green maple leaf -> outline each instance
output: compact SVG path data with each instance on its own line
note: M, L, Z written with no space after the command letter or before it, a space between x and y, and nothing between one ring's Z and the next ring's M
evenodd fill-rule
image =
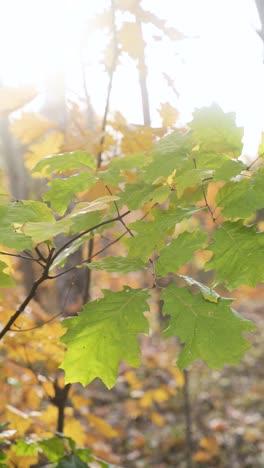
M180 266L184 264L190 260L194 252L203 246L207 238L207 234L202 231L196 231L191 233L187 232L182 233L160 252L160 256L156 264L156 271L158 275L165 275L170 272L177 272Z
M165 337L178 336L181 342L185 344L180 354L177 362L180 368L184 368L197 359L201 359L205 362L212 368L220 368L226 364L237 364L240 360L244 353L250 346L249 342L243 337L242 333L246 331L252 331L255 327L253 323L243 318L230 308L230 304L232 300L220 298L216 303L205 300L201 293L194 295L185 288L178 288L174 285L170 285L163 291L162 298L164 302L163 315L169 314L171 318L169 326L165 332Z
M217 104L213 104L212 106L194 111L193 121L188 125L192 130L192 135L194 144L199 145L201 151L217 153L223 153L231 156L232 157L237 157L241 154L242 148L242 144L243 130L235 125L235 113L224 113L222 109Z
M132 184L127 184L124 190L120 195L120 199L130 210L135 210L141 207L146 203L150 201L162 203L168 198L171 192L170 188L167 186L162 186L156 187L152 185L148 184L143 180L139 180Z
M123 360L133 367L140 364L140 352L138 343L137 334L148 332L148 325L144 313L148 308L146 302L148 298L148 293L141 289L132 289L127 287L122 291L118 292L104 291L104 298L85 305L81 313L76 317L64 320L63 324L67 329L66 333L61 339L67 346L66 356L61 366L66 372L66 382L80 382L85 386L98 376L110 389L116 382L120 361Z
M75 151L75 152L59 154L46 157L41 160L33 167L32 172L39 172L45 169L46 174L51 174L55 172L59 172L62 173L66 171L74 169L87 168L95 169L94 157L83 151Z
M236 182L228 182L218 192L216 199L217 204L222 207L222 213L226 218L233 219L245 219L264 207L264 193L263 189L264 175L264 170L259 170L257 174L248 179L241 180Z
M207 249L213 252L213 258L205 265L206 270L216 269L216 279L218 283L224 283L229 290L234 289L239 286L244 285L255 287L258 282L264 281L264 271L263 267L264 261L264 233L256 233L255 226L249 227L244 226L242 222L240 221L234 223L226 222L216 230L212 237L214 241Z
M95 176L87 172L81 172L81 173L67 178L55 179L51 180L48 184L51 189L43 195L43 199L50 202L52 207L59 215L63 215L69 204L75 197L76 194L85 190L89 188L95 181Z
M199 169L191 168L193 169L183 171L179 173L179 176L176 172L176 177L174 178L176 186L177 192L178 197L181 198L186 188L193 187L198 185L198 186L202 184L203 180L206 180L207 178L211 179L212 177L212 171L208 170Z
M152 212L155 217L154 221L147 222L143 221L137 221L129 225L131 230L137 232L137 235L132 238L126 239L125 242L129 249L128 257L132 257L141 258L145 263L154 252L159 252L163 246L170 230L175 227L176 224L181 222L182 220L191 216L196 211L178 209L176 210L171 209L167 210L153 209Z

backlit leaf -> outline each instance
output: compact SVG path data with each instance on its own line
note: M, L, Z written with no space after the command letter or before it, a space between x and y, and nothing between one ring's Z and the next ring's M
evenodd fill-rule
M160 116L162 120L162 126L165 127L169 127L174 126L179 115L178 111L173 107L172 108L171 104L167 102L168 103L163 103L161 104L161 108L159 111Z
M243 129L237 127L235 123L235 116L233 113L225 114L217 104L213 104L211 107L199 109L194 112L193 121L188 125L192 130L193 141L200 146L201 150L208 152L229 154L232 157L237 157L241 154L242 148Z
M116 383L120 360L123 360L132 366L137 366L139 362L139 349L137 337L137 333L148 333L148 325L143 313L148 309L146 302L148 295L146 291L138 289L134 290L127 287L122 291L118 292L104 291L105 297L85 305L82 312L76 317L64 320L63 325L67 328L67 332L61 339L67 346L66 355L61 367L66 371L66 382L80 382L85 386L97 377L102 379L109 389Z
M26 161L26 166L31 169L44 157L51 154L58 153L61 149L64 139L64 137L62 133L58 131L54 131L46 136L36 143L29 146L29 152L25 153L24 157ZM35 175L36 170L33 174Z
M94 183L95 179L93 175L88 172L80 172L82 173L66 178L59 178L53 179L48 183L50 190L43 195L43 199L50 202L52 207L59 215L63 215L68 206L78 192L81 192L87 189Z
M95 168L94 158L85 151L77 151L69 153L65 153L49 156L41 160L33 167L32 172L39 172L45 169L45 174L51 174L55 172L63 173L68 170L74 169L89 168Z

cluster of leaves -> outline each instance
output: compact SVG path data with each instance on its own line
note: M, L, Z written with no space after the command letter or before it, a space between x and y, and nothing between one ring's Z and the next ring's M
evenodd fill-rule
M195 285L199 292L194 294L187 288L177 286L180 268L191 260L195 253L200 250L210 253L204 266L205 271L215 270L213 285L224 284L228 291L245 284L253 287L264 279L259 258L262 254L263 236L252 219L262 207L261 185L263 169L253 172L240 160L242 132L235 125L233 115L226 115L216 106L196 112L188 131L175 131L159 141L147 154L134 154L113 159L103 170L97 170L92 156L84 152L67 153L44 158L35 165L32 172L40 172L50 179L48 191L43 195L43 202L30 200L11 203L2 203L0 241L4 247L21 251L27 256L29 249L34 252L37 246L38 257L34 257L43 272L33 286L29 299L11 318L2 331L2 337L6 334L34 294L39 285L59 275L51 273L64 265L68 255L80 247L80 242L87 240L87 236L101 235L111 226L115 233L111 244L121 238L127 250L125 257L109 257L97 262L83 261L82 265L92 269L101 269L122 274L139 270L153 278L148 289L133 289L125 285L122 291L104 291L104 297L84 305L82 312L76 317L64 320L61 325L67 329L61 340L68 347L61 367L66 371L66 382L81 382L84 386L99 376L109 388L115 384L120 361L125 360L129 365L138 366L140 354L137 335L148 332L148 323L145 317L152 286L158 287L161 280L170 277L167 286L162 288L163 314L170 317L164 336L177 336L184 345L178 359L178 366L185 367L196 359L203 359L209 366L218 368L224 365L237 363L249 345L242 332L254 329L252 323L239 316L231 307L231 300L220 296L209 287L186 275L179 277L187 284ZM75 195L100 182L110 194L88 201L78 201ZM220 187L213 205L208 202L208 185L217 182ZM72 237L58 250L54 239L59 234ZM202 225L202 214L209 211L212 222L210 230ZM130 222L125 221L134 211L136 217L139 209L144 211L143 218ZM6 265L2 261L1 278L7 284ZM120 225L124 231L119 235L115 225ZM47 250L45 254L38 251L40 245ZM216 217L215 211L219 206L222 212ZM69 209L71 200L75 200L73 208ZM197 219L201 225L197 230Z
M8 429L8 423L4 423L0 425L0 442L2 447L7 447L12 445L12 454L7 456L4 451L0 450L0 466L3 468L8 468L7 462L15 463L19 460L24 466L31 466L36 463L40 464L47 463L50 468L86 468L90 463L99 468L114 468L114 465L109 464L93 456L90 449L78 448L72 439L59 434L51 438L44 438L37 441L29 439L17 439L13 445L10 439L15 431L11 429Z

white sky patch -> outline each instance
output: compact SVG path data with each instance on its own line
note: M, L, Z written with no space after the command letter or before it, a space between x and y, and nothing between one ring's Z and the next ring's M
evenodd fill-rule
M157 36L159 32L146 25L144 31L148 44L147 48L148 80L152 120L154 126L161 124L157 110L161 102L168 101L181 111L182 121L190 120L193 108L209 105L216 100L225 111L236 111L238 125L245 126L245 151L253 154L256 150L257 141L260 133L264 128L264 82L263 45L255 30L260 25L254 0L142 0L142 6L168 21L168 24L185 33L186 39L172 44L165 38L158 41L152 38L153 32ZM100 11L109 5L109 1L103 0L95 2L84 0L12 0L6 1L0 0L0 76L4 83L12 85L34 82L41 88L50 74L57 70L64 69L67 87L83 94L80 64L80 42L83 37L86 22L96 11ZM129 122L142 123L142 113L137 71L134 62L128 57L124 56L115 74L110 108L121 111ZM87 62L86 74L88 91L96 111L102 115L105 101L108 77L98 59L102 54L106 38L99 32L89 39L85 50ZM167 87L164 72L172 77L180 98Z

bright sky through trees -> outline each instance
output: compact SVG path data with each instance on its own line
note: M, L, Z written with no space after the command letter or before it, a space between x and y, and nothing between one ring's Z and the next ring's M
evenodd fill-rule
M153 125L160 125L157 109L162 101L168 101L181 110L183 121L190 119L193 108L208 105L213 101L217 101L225 111L236 110L238 123L246 127L245 145L246 151L254 153L260 130L264 129L264 72L262 43L255 30L260 25L254 0L166 0L158 1L142 0L145 9L151 10L160 17L168 20L168 25L173 26L185 34L187 39L171 44L161 36L159 40L151 40L148 26L143 30L148 41L147 54L147 61L149 68L148 81ZM109 4L107 0L92 2L86 0L60 1L11 0L0 2L0 79L7 85L34 83L41 87L50 74L63 69L65 73L67 88L82 93L82 84L80 64L80 40L86 45L81 58L87 63L87 81L93 105L100 115L105 101L105 91L108 79L98 61L106 42L106 36L97 32L90 36L86 26L89 18ZM135 65L131 59L122 59L122 66L118 67L115 77L112 98L112 108L120 110L130 122L141 122L140 99ZM163 71L174 78L179 97L167 89ZM119 14L117 21L122 21L126 15Z

